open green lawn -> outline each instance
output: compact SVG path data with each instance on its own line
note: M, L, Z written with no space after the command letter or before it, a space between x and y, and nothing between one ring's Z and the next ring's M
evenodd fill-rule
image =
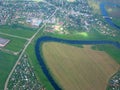
M6 26L0 26L0 32L4 33L18 36L22 37L29 38L34 34L36 30L31 28L26 27L22 26L24 27L17 25L19 26L15 25L17 26L13 25L15 26L10 26L4 25Z
M9 37L11 36L1 35L0 33L0 37L7 39L11 40L10 41L4 48L10 50L17 52L21 50L24 46L24 45L26 42L26 40L17 38Z
M5 82L9 74L17 59L17 56L9 55L11 54L4 53L0 51L0 90L3 90Z
M64 34L48 33L45 32L44 35L48 35L54 37L65 39L76 40L109 40L116 41L120 41L120 38L119 40L120 36L114 37L113 37L106 35L100 34L98 31L100 30L96 30L94 27L90 32L86 32L87 34L87 36L84 36L80 34L76 34L76 33L66 35Z

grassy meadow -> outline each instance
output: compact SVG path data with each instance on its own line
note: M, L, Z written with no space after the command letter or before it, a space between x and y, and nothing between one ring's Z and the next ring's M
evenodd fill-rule
M17 57L18 56L14 56L0 51L0 90L3 90L5 82L10 72L16 61Z
M19 52L23 47L26 42L26 40L12 37L4 35L1 35L0 33L0 37L7 39L11 40L10 41L4 48L15 52Z
M3 38L9 39L10 41L6 47L4 48L12 51L18 52L23 48L25 43L27 42L26 38L28 38L32 37L32 36L36 31L36 29L31 28L22 26L15 24L17 25L13 25L9 26L8 25L0 26L0 37ZM6 33L4 34L1 33ZM10 34L8 35L7 35L6 34ZM11 35L10 37L9 35ZM17 37L14 37L15 36ZM20 37L22 38L19 38Z
M5 26L0 26L0 32L13 35L22 37L29 38L34 34L36 30L35 29L27 28L29 27L19 26L15 25L17 26L14 25L14 26L3 25Z
M13 35L20 37L30 38L35 32L35 30L25 27L19 26L10 26L4 25L6 26L0 26L0 33L1 31L0 37L3 38L8 39L11 41L4 47L3 48L3 49L7 49L11 51L18 52L22 49L23 49L24 46L27 41L26 39L23 39L7 35L1 34L3 33ZM4 85L7 78L17 59L18 59L18 56L13 55L3 52L0 50L0 90L3 90L4 89Z

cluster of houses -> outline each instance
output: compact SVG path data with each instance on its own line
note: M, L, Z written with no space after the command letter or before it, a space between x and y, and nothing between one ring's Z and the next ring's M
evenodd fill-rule
M16 1L0 1L0 25L2 25L9 24L9 25L18 23L19 24L30 25L28 26L34 27L38 27L41 23L42 21L46 19L53 13L55 8L52 6L48 5L43 2L40 3L31 1L24 1L20 2Z
M27 19L26 22L28 23L33 27L39 27L39 26L42 22L42 20L37 18L30 18L32 19Z
M38 82L37 78L36 77L34 72L33 71L32 67L29 62L28 60L28 56L27 55L23 55L23 56L19 62L18 63L18 64L15 69L9 81L8 85L7 89L8 87L8 90L44 90L44 88L42 84Z
M120 71L119 71L110 79L109 83L109 87L112 88L109 90L120 90Z

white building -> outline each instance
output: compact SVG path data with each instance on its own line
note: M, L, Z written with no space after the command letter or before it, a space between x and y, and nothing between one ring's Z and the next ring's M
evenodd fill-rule
M32 27L33 26L39 27L40 23L41 25L42 20L37 18L35 18L31 20Z
M0 38L0 47L4 47L8 44L10 40L6 39Z

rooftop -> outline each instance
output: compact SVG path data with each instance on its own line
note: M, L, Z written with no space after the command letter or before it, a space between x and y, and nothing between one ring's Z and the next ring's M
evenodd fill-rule
M0 38L0 47L2 47L6 46L9 42L10 40L2 38Z

